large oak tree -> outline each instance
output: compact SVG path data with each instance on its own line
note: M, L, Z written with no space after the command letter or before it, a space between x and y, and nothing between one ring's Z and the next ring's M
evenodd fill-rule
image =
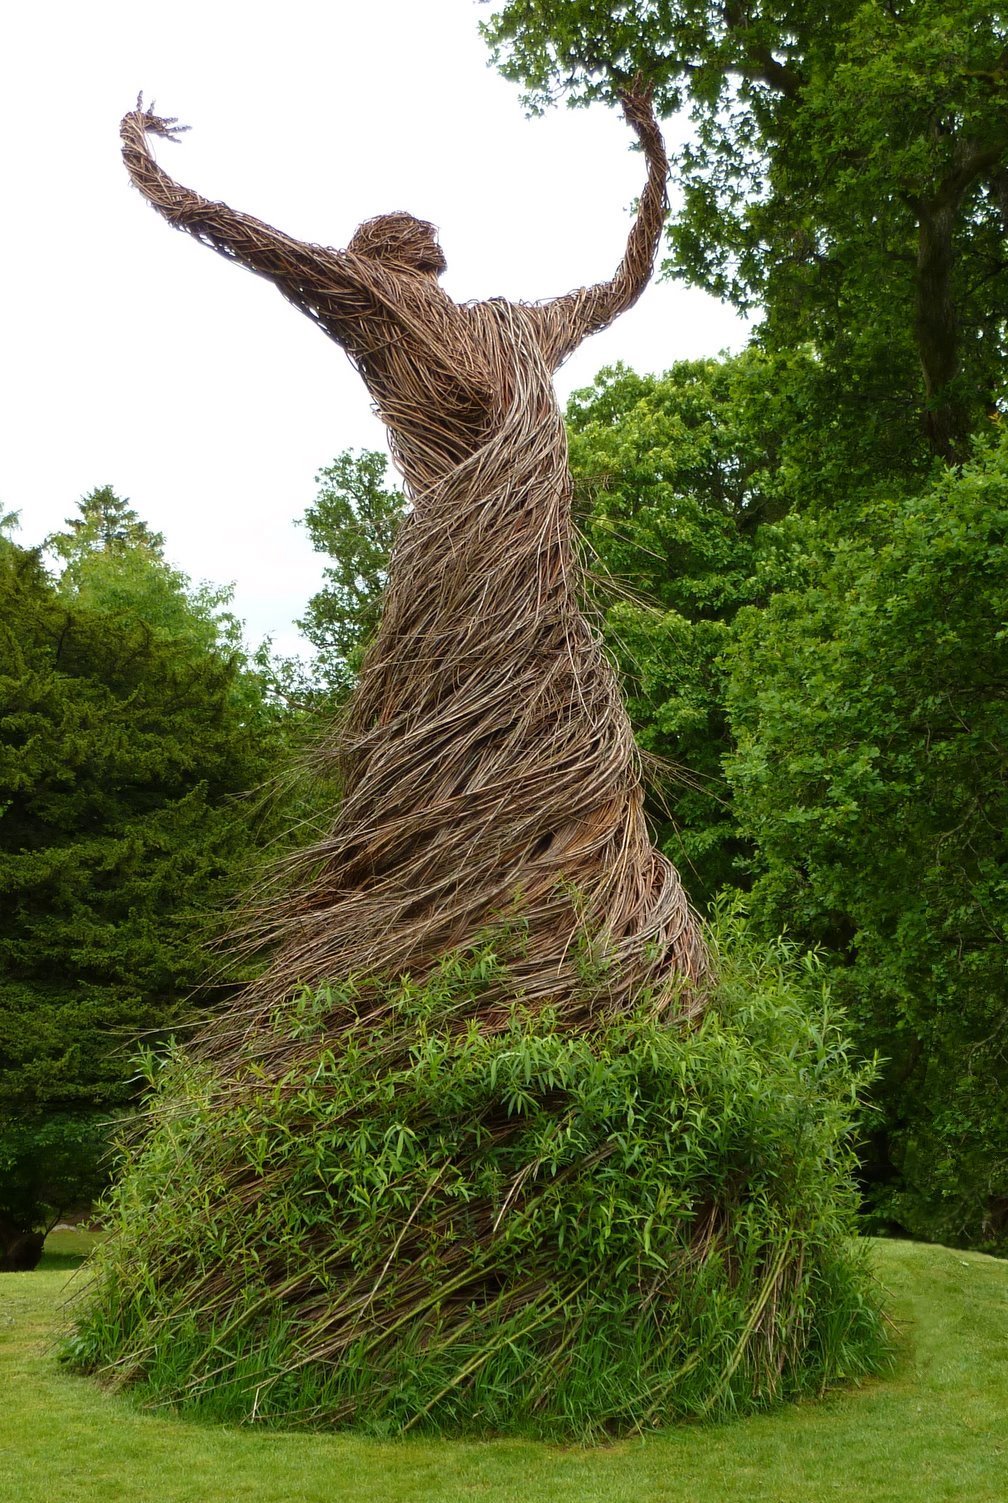
M969 433L1002 396L1008 273L1008 15L990 0L626 0L508 0L484 27L504 74L525 84L533 108L566 93L574 103L611 95L614 81L640 70L653 82L661 111L688 110L694 128L674 161L675 206L670 229L670 270L743 308L766 311L760 338L772 348L812 341L835 375L835 402L853 406L876 426L905 429L909 417L930 452L955 463L967 454Z

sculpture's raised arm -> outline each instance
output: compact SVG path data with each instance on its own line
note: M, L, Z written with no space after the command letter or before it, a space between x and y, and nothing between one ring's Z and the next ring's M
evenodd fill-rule
M223 203L210 201L177 182L156 163L146 139L153 134L174 141L187 127L177 125L176 119L157 116L138 99L136 108L123 117L120 128L123 159L134 185L170 224L185 231L230 260L272 281L288 298L337 337L339 320L359 316L370 299L362 280L354 274L354 260L337 251L293 239L251 215L235 211Z
M637 82L619 93L624 115L638 137L647 160L648 174L623 258L614 276L608 281L589 286L537 305L534 311L540 319L547 354L552 366L561 363L588 335L600 331L637 301L650 280L668 209L666 186L669 169L663 138L652 108L650 91Z

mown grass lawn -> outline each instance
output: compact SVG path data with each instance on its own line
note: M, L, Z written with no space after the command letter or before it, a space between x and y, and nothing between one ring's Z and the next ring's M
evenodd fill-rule
M0 1276L0 1500L23 1503L343 1503L484 1499L576 1503L719 1503L737 1499L752 1503L941 1503L1005 1503L1008 1498L1008 1263L968 1253L908 1243L876 1243L876 1263L898 1331L896 1365L891 1376L850 1391L734 1424L690 1426L597 1450L563 1449L534 1443L405 1441L384 1444L343 1435L313 1435L218 1428L142 1411L129 1400L60 1371L51 1352L68 1273L79 1259L84 1237L63 1232L52 1236L40 1271Z

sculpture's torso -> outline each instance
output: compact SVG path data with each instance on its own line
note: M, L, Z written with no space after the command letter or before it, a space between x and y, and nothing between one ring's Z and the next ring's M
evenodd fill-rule
M392 447L415 499L454 468L492 441L518 402L536 415L537 426L549 425L552 439L562 439L554 456L567 463L562 421L538 331L535 308L498 299L457 305L430 276L404 273L376 286L367 317L321 320L344 347L361 374L390 435Z

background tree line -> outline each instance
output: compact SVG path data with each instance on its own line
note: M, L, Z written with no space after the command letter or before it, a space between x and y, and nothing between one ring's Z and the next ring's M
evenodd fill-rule
M703 0L511 0L485 23L497 63L540 107L563 90L582 102L611 93L612 74L646 73L662 111L689 110L694 131L676 161L667 271L761 315L749 348L733 358L675 363L661 378L610 369L571 401L567 415L579 517L607 640L623 673L640 745L665 761L651 814L698 907L741 889L758 930L820 948L861 1052L883 1058L862 1168L873 1223L974 1246L1008 1248L1008 988L1005 975L1008 428L1004 420L1008 203L1008 35L1003 14L978 1L703 4ZM212 1004L233 973L212 980L206 949L221 912L265 847L292 820L291 803L248 795L274 777L306 725L346 696L377 613L394 530L404 505L379 454L341 455L323 472L305 523L328 568L300 623L315 653L309 664L249 660L223 595L197 591L165 562L162 540L107 488L90 495L48 554L0 542L0 1251L91 1190L108 1119L131 1102L130 1051Z

